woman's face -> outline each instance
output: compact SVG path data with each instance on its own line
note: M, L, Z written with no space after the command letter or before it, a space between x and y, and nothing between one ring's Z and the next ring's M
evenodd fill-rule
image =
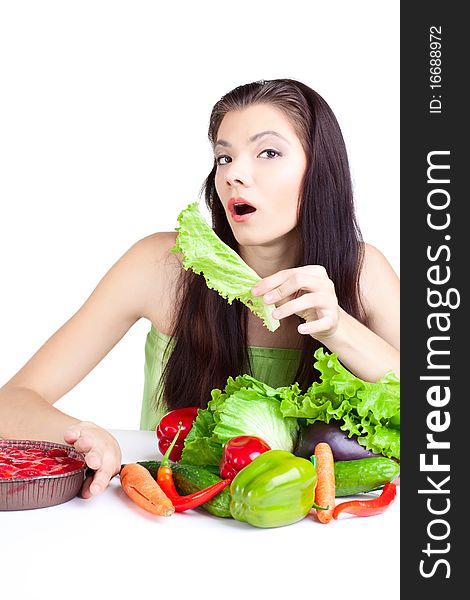
M296 227L299 198L307 161L302 145L291 123L282 111L269 104L255 104L244 109L228 112L223 119L219 128L214 150L217 166L215 181L216 189L235 237L240 245L268 245L284 237Z

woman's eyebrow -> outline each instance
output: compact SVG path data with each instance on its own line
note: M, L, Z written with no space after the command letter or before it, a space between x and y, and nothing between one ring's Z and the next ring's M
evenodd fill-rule
M264 136L271 135L279 138L283 140L288 143L289 143L287 139L279 133L276 131L272 130L268 130L256 134L250 137L248 141L253 142Z
M288 140L278 132L273 130L266 130L253 135L248 140L250 143L256 141L262 137L270 135L277 137L283 140L289 144ZM231 147L231 143L223 139L218 139L213 147L220 146L227 147Z

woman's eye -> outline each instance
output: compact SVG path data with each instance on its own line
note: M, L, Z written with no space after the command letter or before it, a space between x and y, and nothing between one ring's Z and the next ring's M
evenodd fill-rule
M232 159L228 156L226 155L222 155L215 158L217 166L228 164L231 160Z
M281 153L275 150L271 149L267 149L263 151L258 155L262 158L264 154L265 159L266 158L270 158L268 159L274 158L278 156L281 156Z

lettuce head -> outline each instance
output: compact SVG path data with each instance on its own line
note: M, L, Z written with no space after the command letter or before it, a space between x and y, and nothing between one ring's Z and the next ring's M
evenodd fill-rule
M282 388L274 389L247 374L236 378L229 377L224 390L214 389L211 394L212 398L206 409L199 410L197 418L185 439L181 463L205 465L209 464L218 465L221 461L223 445L232 438L242 435L261 437L272 449L282 449L292 453L298 436L299 425L296 418L283 417L280 409Z

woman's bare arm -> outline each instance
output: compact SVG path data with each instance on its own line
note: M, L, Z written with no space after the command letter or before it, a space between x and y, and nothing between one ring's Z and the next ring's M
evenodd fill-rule
M364 263L361 273L360 284L361 297L367 317L367 326L358 321L339 306L334 285L325 268L320 265L308 265L279 271L263 279L255 285L252 291L255 296L263 295L265 304L276 306L272 314L275 319L282 319L296 314L306 321L296 328L303 335L309 334L337 355L345 366L359 377L369 381L376 381L392 370L399 377L400 365L399 338L400 329L399 316L399 280L385 257L374 247L366 245Z
M364 379L371 381L379 380L387 371L393 371L399 378L400 374L400 285L398 277L383 254L373 246L366 245L364 262L360 282L361 296L368 320L367 328L344 311L340 310L340 323L333 339L324 340L331 350L338 353L342 361L352 372L357 373Z
M159 295L165 293L164 264L172 238L170 234L155 234L138 241L112 266L83 305L59 330L54 333L34 355L0 390L0 437L9 438L44 439L63 442L65 432L69 429L66 441L85 453L90 467L105 470L95 480L100 481L102 490L120 465L120 452L117 444L110 434L91 422L84 423L54 407L54 403L75 386L102 360L138 319L148 316L148 306L161 306Z

